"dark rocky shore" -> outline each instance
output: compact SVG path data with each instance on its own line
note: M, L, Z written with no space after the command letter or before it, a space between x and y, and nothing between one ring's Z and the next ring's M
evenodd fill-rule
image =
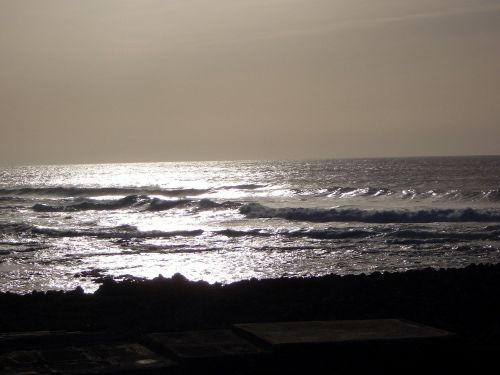
M401 318L452 331L469 341L484 344L497 343L500 335L500 265L472 265L462 269L435 270L431 269L404 272L349 276L332 275L312 278L287 278L264 280L255 279L223 285L189 281L179 274L171 278L160 277L147 281L130 280L119 282L107 279L94 294L85 294L80 288L67 292L59 291L39 292L23 295L0 293L0 331L59 330L124 332L132 334L157 330L170 331L228 327L231 323L310 320Z
M196 374L287 374L422 373L440 374L467 371L473 373L497 366L496 359L500 349L500 265L472 265L463 269L427 270L351 276L328 276L312 278L286 278L266 280L249 280L226 285L191 282L179 274L169 279L161 277L151 280L127 280L119 282L107 279L94 294L85 294L81 288L67 292L60 291L36 292L24 295L9 293L0 294L0 374L32 373L41 374ZM286 327L283 337L297 337L301 344L294 346L270 346L243 329L274 330L281 325ZM315 333L321 336L328 327L351 327L327 337L331 340L341 334L354 339L346 342L314 343L314 339L300 332L319 325L323 327ZM379 332L376 341L358 339L367 333ZM412 331L429 332L426 339L404 334ZM289 322L272 324L264 322Z

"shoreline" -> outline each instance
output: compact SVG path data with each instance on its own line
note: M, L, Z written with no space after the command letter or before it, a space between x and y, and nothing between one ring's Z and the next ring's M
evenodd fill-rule
M159 277L151 280L139 281L134 280L122 281L105 280L95 293L86 295L80 287L70 291L33 292L29 294L0 293L0 332L59 330L78 331L105 331L134 334L144 332L220 328L236 323L286 321L401 318L447 330L475 342L489 343L498 342L500 338L500 264L480 264L458 269L428 269L394 273L378 273L340 276L334 275L306 278L252 279L225 285L190 281L178 274L170 278Z

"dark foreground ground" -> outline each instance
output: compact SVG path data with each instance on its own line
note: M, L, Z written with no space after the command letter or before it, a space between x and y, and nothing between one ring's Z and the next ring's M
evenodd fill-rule
M24 295L0 293L0 331L61 330L131 332L136 333L158 330L175 330L221 328L233 323L306 320L402 318L452 331L470 339L483 342L496 341L500 338L500 265L472 265L462 269L434 270L430 269L400 273L390 273L350 276L329 276L310 278L289 278L245 281L222 285L188 281L179 274L170 279L161 277L148 281L131 281L115 282L107 279L94 294L84 294L82 290L38 292Z
M190 282L179 274L170 279L160 277L149 281L132 280L120 282L106 280L94 294L86 294L80 289L68 292L35 292L24 295L6 293L0 294L0 333L27 331L96 331L111 336L138 337L148 332L189 331L219 328L228 329L233 323L257 322L376 319L396 318L409 320L456 333L459 340L450 354L450 358L471 356L467 363L473 371L485 361L495 364L500 352L500 265L472 265L462 269L435 270L431 269L401 273L390 273L339 277L334 275L312 278L291 278L243 281L227 285L212 285L202 282ZM413 358L418 362L417 354L409 353L404 361ZM286 372L292 372L300 367L290 366Z

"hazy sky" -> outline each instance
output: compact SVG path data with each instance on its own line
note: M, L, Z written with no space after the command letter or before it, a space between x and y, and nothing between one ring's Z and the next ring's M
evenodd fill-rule
M415 155L500 154L500 0L87 0L0 0L0 164L243 159L284 159Z

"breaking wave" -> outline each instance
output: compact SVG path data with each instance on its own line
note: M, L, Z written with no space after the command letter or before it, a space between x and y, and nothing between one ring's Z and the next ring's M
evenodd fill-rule
M319 190L315 194L319 196L325 196L338 199L357 198L397 197L406 200L423 200L428 199L448 201L483 201L500 202L500 189L495 189L480 191L463 191L458 189L444 190L421 190L410 188L399 190L395 190L382 187L343 187L337 186ZM298 190L297 194L307 194L307 192Z
M106 201L87 199L82 202L59 205L36 204L32 207L35 212L69 212L91 210L115 210L142 204L149 199L148 197L133 195L132 195L116 200L104 200Z
M184 199L176 200L164 200L157 198L153 198L149 204L147 210L152 211L161 211L168 210L174 208L180 207L184 207L192 203L192 202L193 201Z
M187 207L191 207L201 211L203 210L222 209L228 209L240 207L241 205L240 203L232 202L216 202L209 199L193 200L182 199L178 200L164 200L157 198L153 198L149 204L147 208L148 211L159 211L168 210L174 208Z
M256 203L250 203L240 207L240 213L244 214L247 218L278 218L296 221L321 222L354 222L377 223L420 223L443 222L500 222L500 210L486 209L474 209L470 208L458 209L430 209L408 210L401 209L397 210L365 210L354 208L336 208L326 209L304 208L272 208Z
M339 198L365 197L372 197L387 196L395 194L395 191L385 188L363 187L359 188L349 187L333 187L327 189L323 195L327 195L328 197Z
M84 199L79 199L75 202L53 205L37 203L31 207L36 212L65 212L88 211L92 210L97 211L126 209L127 208L143 208L147 211L162 211L169 210L174 208L191 207L201 210L205 210L221 208L232 208L239 207L240 204L229 202L218 203L208 199L195 200L185 199L176 199L166 200L158 198L151 198L147 196L130 195L120 199L108 200Z

